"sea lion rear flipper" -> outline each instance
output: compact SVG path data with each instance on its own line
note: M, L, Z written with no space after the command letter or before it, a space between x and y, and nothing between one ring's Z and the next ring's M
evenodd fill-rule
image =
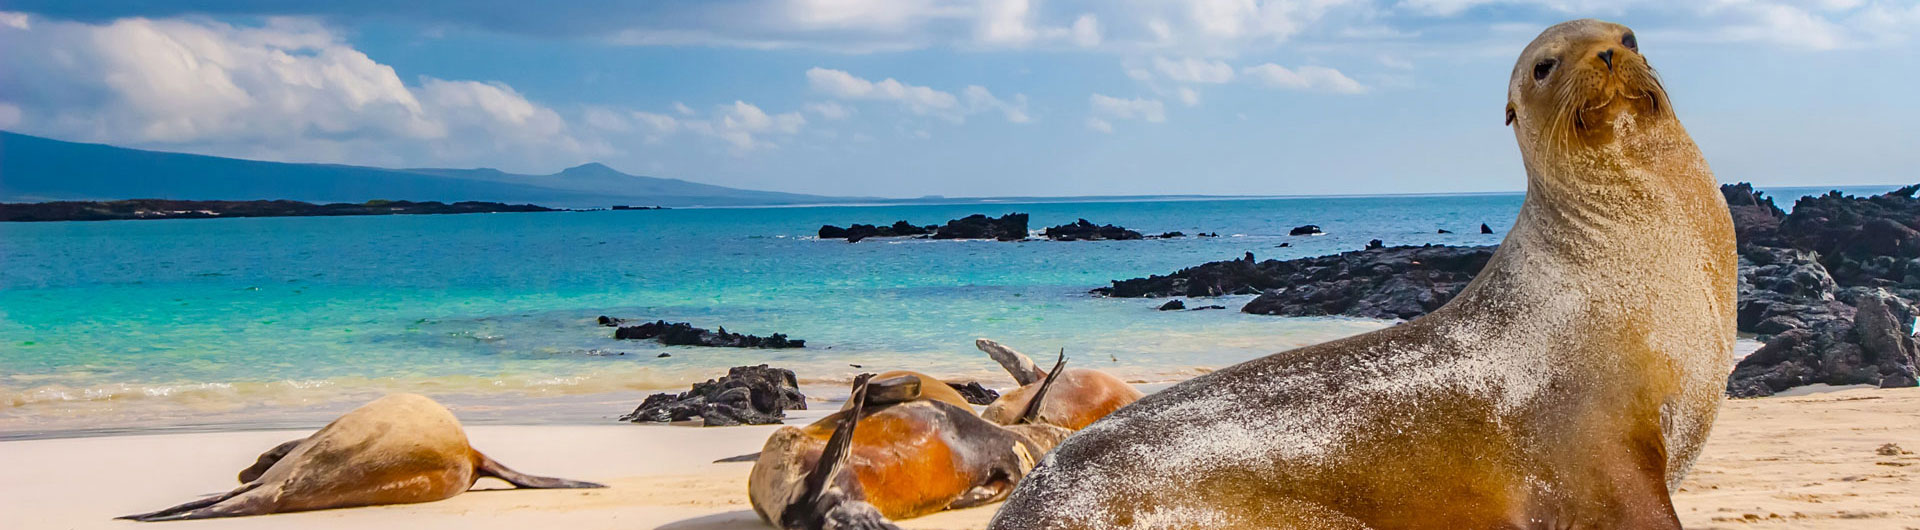
M537 489L581 489L606 488L602 484L558 478L527 475L511 469L474 450L476 476L498 478L520 488Z
M865 397L862 403L867 406L876 406L910 401L921 398L923 381L918 377L909 375L894 377L883 380L869 382L866 386Z
M300 438L283 443L261 454L253 465L241 471L238 476L238 480L243 484L252 482L263 474L282 459L301 443L307 440L307 438Z
M258 488L259 484L251 482L232 491L185 503L157 511L116 517L116 519L146 522L212 518L245 515L253 515L262 512L246 511L254 503L224 503Z
M1036 423L1039 419L1039 413L1045 397L1052 385L1063 371L1066 360L1063 348L1054 367L1046 376L1029 400L1025 409L1018 419L1018 423Z
M870 374L862 374L855 379L849 407L843 411L815 466L804 479L801 492L781 514L779 526L789 530L898 530L875 507L857 498L859 483L850 477L844 483L836 479L846 467L855 430L868 400Z
M1023 386L1040 381L1049 374L1040 370L1038 366L1028 357L1017 351L986 338L978 338L976 342L976 347L987 354L1009 372L1018 384Z

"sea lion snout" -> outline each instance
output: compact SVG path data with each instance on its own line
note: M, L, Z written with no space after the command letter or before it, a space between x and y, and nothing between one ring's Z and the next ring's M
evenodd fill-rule
M1668 116L1665 91L1655 72L1640 51L1634 31L1623 25L1589 19L1567 22L1547 29L1527 47L1514 69L1507 112L1508 125L1518 122L1537 139L1563 145L1568 139L1589 145L1610 144L1616 137L1616 129L1641 120L1658 120Z

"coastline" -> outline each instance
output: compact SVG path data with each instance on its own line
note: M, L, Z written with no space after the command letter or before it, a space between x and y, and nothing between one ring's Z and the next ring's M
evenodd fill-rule
M467 428L475 447L521 471L597 481L613 486L605 490L476 491L441 502L170 523L168 528L332 528L352 526L499 530L542 527L740 530L764 528L745 501L747 463L713 464L712 460L756 451L776 426L708 428L644 425L566 426L479 426ZM1687 528L1817 529L1912 528L1920 525L1920 454L1882 455L1875 451L1888 442L1910 450L1920 449L1920 388L1900 389L1847 389L1802 396L1731 400L1725 404L1701 460L1673 498ZM233 475L264 449L311 431L278 430L121 436L0 442L0 468L9 469L13 480L0 482L0 510L23 528L132 528L140 523L111 520L115 516L153 509L236 486ZM904 529L982 529L998 504L899 522ZM834 409L826 405L792 415L788 424L803 424ZM491 478L475 486L485 490L505 487Z

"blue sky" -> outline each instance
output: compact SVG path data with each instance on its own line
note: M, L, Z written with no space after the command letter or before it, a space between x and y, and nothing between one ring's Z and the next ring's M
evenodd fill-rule
M1774 185L1882 184L1920 182L1920 101L1920 5L1913 1L1846 0L1556 1L1453 0L1139 1L734 0L637 2L361 1L317 2L205 0L138 2L8 0L0 23L0 128L62 139L260 159L405 167L491 167L536 174L597 160L624 171L758 189L842 195L1338 194L1518 190L1524 182L1513 138L1501 122L1506 77L1518 52L1542 27L1567 19L1595 16L1631 25L1720 179Z

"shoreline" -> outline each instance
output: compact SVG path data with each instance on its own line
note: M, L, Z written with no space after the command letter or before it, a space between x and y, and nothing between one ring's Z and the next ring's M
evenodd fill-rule
M475 491L441 502L170 523L170 528L332 528L349 526L503 530L567 525L575 528L766 529L746 503L745 482L751 463L713 464L712 460L756 451L776 426L706 428L656 425L538 426L472 425L467 430L476 448L524 472L603 482L613 487L601 490ZM1920 448L1920 388L1906 389L1845 389L1811 395L1726 401L1702 458L1675 496L1677 511L1688 528L1906 528L1920 525L1920 455L1881 455L1876 448L1891 442L1910 451ZM13 479L0 484L0 510L23 528L133 528L137 523L112 520L114 516L154 509L235 487L234 473L251 462L256 454L282 441L306 435L308 430L259 431L132 435L0 442L0 468L10 469ZM996 504L899 522L904 529L983 529ZM803 424L834 410L825 406L790 414L788 425ZM475 486L483 490L505 487L489 478Z

